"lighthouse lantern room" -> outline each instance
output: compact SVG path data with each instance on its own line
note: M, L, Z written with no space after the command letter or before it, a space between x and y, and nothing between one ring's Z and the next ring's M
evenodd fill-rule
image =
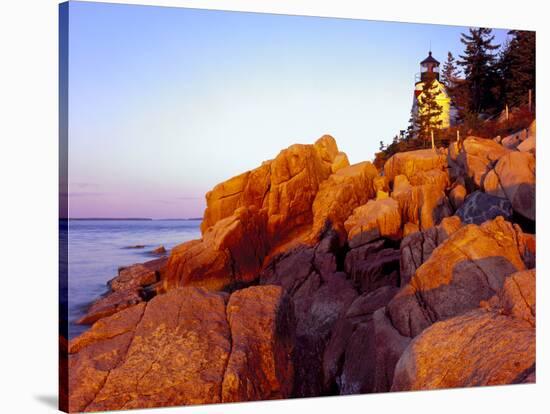
M420 63L421 74L420 79L421 82L425 82L434 79L434 78L439 81L439 70L440 62L434 59L430 50L428 57L421 62Z

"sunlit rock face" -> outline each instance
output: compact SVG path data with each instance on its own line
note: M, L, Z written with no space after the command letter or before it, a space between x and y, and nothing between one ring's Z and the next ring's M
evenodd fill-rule
M484 190L489 194L508 199L516 212L529 220L535 220L536 195L536 184L535 180L536 174L536 161L534 156L528 152L512 152L500 158L493 169L487 173L483 183Z
M255 207L266 212L270 239L282 239L294 230L313 221L311 206L321 183L331 175L333 171L337 172L349 165L346 155L339 152L334 138L327 135L322 137L312 145L295 144L280 152L275 159L265 162L258 168L235 177L218 185L206 195L207 206L201 226L203 234L218 221L231 215L240 207Z
M419 150L399 153L392 156L384 165L384 175L392 182L397 175L404 175L410 181L416 175L432 170L445 170L447 165L447 158L444 151L427 149L423 150Z
M467 137L459 150L456 144L450 147L449 154L449 164L457 165L457 167L467 181L467 183L472 189L481 188L484 179L486 175L500 158L510 152L510 150L497 143L492 140L475 137Z
M71 343L69 361L71 371L70 384L70 411L92 411L242 401L289 397L293 376L292 355L294 315L287 296L281 288L273 286L260 287L256 286L228 295L191 287L176 289L97 322L91 329Z
M313 224L311 232L310 239L314 241L318 240L319 236L328 223L339 235L341 241L346 241L346 231L344 223L354 210L376 196L374 181L378 174L376 168L369 162L363 162L339 170L322 183L312 205L313 213Z
M332 137L324 136L311 145L292 145L257 168L218 184L208 193L201 238L176 246L168 257L126 268L110 282L111 293L92 304L84 322L95 325L70 343L69 363L76 374L71 381L71 409L83 411L224 402L466 386L534 382L534 360L536 236L523 229L534 223L535 159L530 151L513 151L492 140L471 137L447 150L423 150L394 154L380 173L369 161L351 165Z
M484 310L477 310L434 324L411 342L397 363L391 391L422 390L445 388L508 384L524 382L531 382L530 375L535 371L535 331L527 322L495 312L488 312Z
M515 272L526 269L518 243L518 234L519 230L501 218L479 225L467 225L456 231L436 249L432 253L428 260L417 269L411 280L388 305L388 311L393 324L402 335L413 337L435 322L463 313L479 306L480 301L489 299L495 292L501 289L506 277Z
M398 202L395 199L389 198L377 200L371 200L365 204L353 210L353 214L345 221L344 226L347 232L350 247L356 247L377 239L383 237L396 240L400 238L401 234L401 215Z
M513 273L507 277L501 289L486 302L482 302L480 308L432 325L412 341L401 357L395 368L395 377L392 387L392 391L415 390L425 390L443 388L522 383L535 381L535 351L536 341L535 332L536 300L535 287L536 283L535 269Z

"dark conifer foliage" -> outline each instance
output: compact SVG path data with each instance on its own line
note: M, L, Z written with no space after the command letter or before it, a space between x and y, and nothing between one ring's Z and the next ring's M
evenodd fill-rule
M458 64L462 66L464 74L464 86L469 92L468 106L467 111L478 114L489 109L494 108L496 101L495 92L498 85L496 66L496 55L492 52L500 47L493 43L494 37L490 28L470 28L468 34L461 34L461 41L465 46L464 54L460 56Z
M532 93L532 98L533 106L535 101L536 73L535 63L536 59L536 39L535 32L513 30L508 33L512 38L505 46L500 55L498 67L501 80L500 100L501 105L507 105L510 107L519 107L527 104L529 97L529 89Z

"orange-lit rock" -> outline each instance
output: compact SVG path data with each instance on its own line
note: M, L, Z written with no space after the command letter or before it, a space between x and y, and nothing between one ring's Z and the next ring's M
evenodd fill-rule
M438 150L426 149L398 153L392 156L384 165L384 175L392 182L397 175L404 175L410 180L414 176L421 172L432 170L444 170L447 165L446 152Z
M485 178L483 185L486 192L495 196L507 198L511 203L514 210L529 220L535 220L535 212L536 202L535 198L536 186L535 178L536 174L536 163L535 158L530 152L519 152L515 151L507 154L500 158L493 170L490 171Z
M519 319L526 320L534 329L536 322L536 270L532 269L526 271L518 272L511 275L507 278L502 289L498 294L499 304L504 313Z
M143 263L135 264L119 269L118 275L107 283L113 291L119 291L133 289L150 285L158 281L166 269L167 258L164 257Z
M403 222L409 222L418 225L420 229L424 230L438 224L443 218L452 215L452 210L450 204L443 190L436 184L425 184L416 186L412 186L407 180L398 176L394 185L394 190L390 197L398 201Z
M71 410L76 411L94 411L221 402L222 380L231 349L231 340L225 312L224 296L195 288L182 288L156 297L146 304L140 304L97 322L90 330L71 343L70 355L71 373Z
M340 170L340 169L348 167L350 164L347 155L343 152L339 152L334 159L332 163L331 168L332 173L334 173Z
M465 199L467 195L467 191L464 184L464 180L461 178L455 182L451 188L449 192L449 199L452 205L455 210L459 209L464 203Z
M355 208L365 203L370 199L374 197L375 193L373 181L378 175L376 168L369 162L362 162L339 170L321 184L312 206L313 212L313 224L311 232L311 237L313 241L317 241L319 236L326 228L328 224L340 235L341 240L345 240L346 233L344 227L344 222L351 214Z
M313 145L294 145L282 151L273 161L271 169L271 184L267 199L268 235L275 243L285 239L298 229L308 226L313 222L312 205L322 182L328 178L332 171L331 165L338 152L334 139L329 136L324 136ZM348 168L344 168L337 171L334 175L343 173Z
M440 225L421 232L414 232L404 237L400 245L400 277L402 286L408 283L416 271L431 255L435 248L443 242L460 228L462 224L460 218L456 216L452 216L443 219Z
M93 411L211 403L289 397L292 386L292 354L294 327L292 308L281 288L272 286L258 286L236 292L229 299L226 310L226 294L214 293L199 288L189 287L176 289L99 321L88 331L71 342L69 362L71 371L70 380L70 411Z
M437 248L433 251L429 259L419 267L409 283L394 297L387 307L392 323L402 335L413 337L435 322L449 318L479 307L480 302L488 299L501 289L507 276L518 271L527 269L518 246L518 229L500 217L481 226L467 225L457 230Z
M401 235L401 216L398 202L392 198L377 200L371 200L353 210L353 214L345 221L344 226L348 236L349 244L352 248L359 246L381 237L393 239L398 239Z
M263 163L260 167L239 175L219 184L206 195L207 205L201 227L203 234L219 221L233 215L236 210L243 207L266 211L268 234L275 242L284 239L295 230L312 222L311 206L321 182L327 179L330 174L343 168L348 160L344 153L339 153L335 140L328 134L319 139L312 145L295 144L280 152L275 159Z
M385 176L378 176L374 178L373 183L374 189L377 194L380 190L382 192L389 193L389 185L388 178Z
M407 236L416 232L420 231L418 224L408 222L404 224L403 229L403 238L407 237Z
M433 169L426 171L419 171L410 177L410 181L411 185L415 186L427 184L431 184L440 191L444 191L450 185L449 176L447 172L439 169Z
M531 124L529 128L528 127L527 138L523 142L518 145L517 150L524 152L529 152L535 155L536 151L536 119Z
M255 286L232 293L227 306L227 318L231 330L232 346L222 386L222 402L248 401L285 398L291 397L294 376L291 358L294 344L294 316L289 298L280 286Z
M93 302L87 310L85 315L79 319L77 323L86 325L91 324L102 318L112 315L124 309L137 304L143 301L143 299L138 290L134 289L127 290L120 290L109 293L106 297L101 297Z
M467 196L460 208L455 213L464 223L471 224L481 224L488 220L491 220L499 216L501 216L508 220L512 219L513 213L512 205L509 200L486 193L480 190L476 190Z
M108 282L110 292L94 301L87 310L85 315L77 322L80 324L91 324L99 319L110 315L141 302L145 299L154 296L157 291L157 285L166 269L167 258L164 257L143 263L130 265L126 267L120 268L117 276Z
M198 286L213 290L228 289L235 283L248 283L255 279L261 267L263 259L268 250L265 212L253 209L239 208L233 215L219 221L205 232L202 239L190 241L173 248L167 264L166 276L163 282L164 290L170 290L179 286Z
M468 137L463 141L461 150L457 153L450 151L449 154L456 157L453 161L459 164L467 179L478 188L481 187L486 174L491 170L496 162L503 156L511 152L501 145L492 140L474 137Z
M257 168L234 177L215 186L211 191L206 194L206 199L207 205L201 225L201 229L203 234L211 227L219 221L232 215L237 208L245 206L254 206L261 210L264 203L264 197L269 188L270 182L270 171L271 162L268 161Z
M476 310L448 320L435 323L411 342L397 363L391 391L424 390L443 388L509 384L520 382L535 369L535 330L525 321L485 310Z

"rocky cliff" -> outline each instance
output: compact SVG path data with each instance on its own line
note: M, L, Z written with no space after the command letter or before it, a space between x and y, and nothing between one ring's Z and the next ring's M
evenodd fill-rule
M203 237L175 247L167 258L123 269L110 284L112 293L94 303L81 323L94 323L89 330L69 343L69 409L83 411L422 389L535 382L535 159L533 127L514 148L492 140L469 137L447 149L413 151L394 155L379 172L369 161L351 165L332 137L324 136L311 145L293 145L260 166L215 186L206 196L207 206L201 228Z

